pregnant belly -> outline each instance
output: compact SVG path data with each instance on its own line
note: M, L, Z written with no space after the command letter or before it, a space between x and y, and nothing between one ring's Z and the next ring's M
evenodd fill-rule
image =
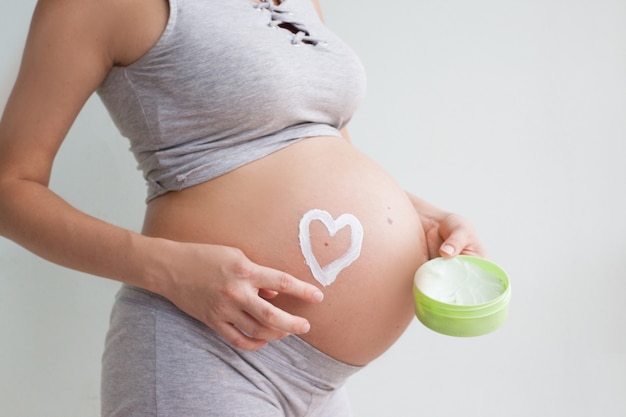
M413 318L412 279L417 268L428 259L422 226L406 194L378 165L340 138L309 138L213 180L177 193L169 193L152 201L149 206L143 233L175 240L219 244L240 248L253 262L287 272L322 288L326 299L320 304L308 304L286 295L279 296L271 302L291 313L305 317L311 322L311 331L301 337L323 352L346 363L363 365L383 353L401 334ZM300 227L302 218L312 210L325 211L334 219L345 213L358 220L362 228L362 242L356 235L354 226L329 223L325 224L314 216ZM336 278L326 273L326 281L313 272L316 262L321 268L346 257L346 252L350 262L344 269L336 268Z

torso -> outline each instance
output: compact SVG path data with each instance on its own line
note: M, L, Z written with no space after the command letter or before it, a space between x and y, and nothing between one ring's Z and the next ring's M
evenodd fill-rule
M340 273L335 282L324 288L325 300L321 305L306 304L288 296L279 296L272 302L287 311L307 318L312 326L311 331L302 338L329 355L347 363L361 365L367 363L385 351L401 334L413 317L412 280L415 271L427 258L424 233L415 211L403 190L376 164L341 138L309 138L211 181L177 192L171 192L154 200L148 205L144 234L176 240L226 245L239 248L254 262L287 272L303 280L320 286L305 263L298 236L298 226L303 214L312 209L326 210L335 218L346 212L357 217L363 226L364 234L360 257ZM312 222L311 229L313 252L323 265L342 255L350 244L349 230L341 231L332 239L319 223Z
M240 248L253 262L287 272L301 279L319 286L304 259L299 242L298 227L303 214L312 209L326 210L335 218L344 213L352 214L360 220L364 230L362 249L358 259L339 274L336 281L323 289L326 299L320 304L310 304L282 295L271 301L287 311L308 318L312 329L302 338L333 358L355 365L366 364L386 350L400 335L413 318L412 279L417 268L427 260L427 250L422 226L406 194L380 167L344 140L336 137L317 137L303 140L214 179L176 192L170 192L153 200L148 204L143 234L176 240L227 245ZM141 57L156 41L167 20L167 0L146 0L145 3L160 4L145 20L130 22L129 27L137 36L126 34L123 38L143 39L141 44L125 45L126 51L117 53L118 63L126 65ZM332 239L319 224L311 224L313 250L322 265L342 255L349 245L349 233L342 230Z

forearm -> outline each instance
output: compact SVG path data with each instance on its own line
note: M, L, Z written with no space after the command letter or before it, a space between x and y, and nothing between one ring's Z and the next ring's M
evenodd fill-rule
M151 239L134 232L117 227L85 214L74 208L43 185L33 181L15 179L0 182L0 235L7 237L37 255L54 263L73 269L150 289L155 289L153 278L143 273L143 267L154 250L151 246L159 245L156 239Z

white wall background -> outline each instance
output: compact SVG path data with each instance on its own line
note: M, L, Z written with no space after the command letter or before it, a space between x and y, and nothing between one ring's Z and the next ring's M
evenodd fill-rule
M513 288L509 319L503 328L482 338L460 339L437 335L416 322L390 351L355 377L349 385L357 417L408 416L517 416L626 417L626 89L626 0L513 0L356 2L321 0L328 24L356 49L369 72L369 93L350 129L353 141L387 168L408 189L445 208L465 214L473 220L494 259L510 272ZM16 417L97 417L99 405L99 360L115 283L78 274L42 261L6 240L0 239L0 415ZM138 230L142 221L144 186L133 160L98 100L89 101L59 154L51 186L79 208L114 223ZM0 4L0 106L2 110L14 78L35 0L20 0Z

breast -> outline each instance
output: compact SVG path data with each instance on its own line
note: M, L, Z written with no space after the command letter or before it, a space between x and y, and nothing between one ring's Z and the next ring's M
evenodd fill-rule
M417 268L427 260L427 249L421 224L406 194L382 168L342 139L322 137L306 139L211 181L157 198L149 204L143 233L178 240L228 245L242 249L254 262L284 271L322 288L325 294L325 301L318 305L307 304L288 296L278 296L273 302L289 312L306 317L311 323L311 331L302 338L322 351L346 363L363 365L383 353L400 335L413 318L412 279ZM343 257L347 253L351 253L348 265L339 271L333 282L324 282L313 274L311 266L317 262L321 268ZM358 235L353 233L355 220L362 226L362 242L356 246ZM318 213L324 213L330 220L323 223ZM349 220L345 225L338 220L342 215Z

